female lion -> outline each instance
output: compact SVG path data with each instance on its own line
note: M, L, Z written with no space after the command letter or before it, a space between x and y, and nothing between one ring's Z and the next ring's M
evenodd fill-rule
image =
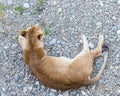
M107 60L108 54L108 47L102 43L104 43L104 40L103 35L99 35L99 40L98 45L96 49L92 50L89 49L88 42L85 36L83 35L82 34L83 46L83 50L76 56L72 59L70 59L63 57L58 57L48 56L45 49L44 48L43 40L44 34L39 27L39 25L35 25L21 32L19 36L19 42L22 48L23 52L23 56L25 63L29 65L29 66L32 71L36 76L43 84L52 88L63 90L71 88L76 88L82 86L89 85L99 80L105 68ZM106 49L104 51L106 52L104 57L104 61L102 66L97 75L92 79L91 80L90 75L93 70L93 65L94 59L102 55L102 49Z

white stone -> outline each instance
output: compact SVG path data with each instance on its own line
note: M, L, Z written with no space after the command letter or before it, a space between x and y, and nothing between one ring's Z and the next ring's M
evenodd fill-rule
M69 96L69 92L67 91L66 90L63 94L63 96Z
M25 94L28 90L27 87L23 87L23 91Z
M97 28L101 28L102 26L102 22L97 22L96 24Z
M24 5L22 5L26 8L29 8L29 4L28 3L24 3Z
M114 16L111 18L114 20L116 20L116 17Z
M8 5L11 5L13 3L11 2L13 1L9 0L7 2Z
M52 1L54 2L50 2L52 3L50 4L54 6L58 4L57 3L56 1Z
M45 89L45 86L41 85L41 88L44 89Z
M92 50L94 48L94 44L90 42L89 45L89 46Z
M49 89L53 92L58 92L54 89Z
M81 90L82 96L89 96L85 93L86 92L82 90L82 92Z
M57 95L60 96L64 96L61 94Z
M76 96L80 96L77 92Z
M80 41L80 44L84 44L83 43L82 39L78 40Z
M4 46L4 49L8 49L9 47L8 46Z
M39 81L36 81L36 85L39 85Z
M118 4L120 4L120 0L118 0Z
M54 45L56 43L56 39L53 39L50 41L50 45Z
M5 91L5 88L2 88L3 91Z
M32 90L32 86L30 86L29 89L30 92Z
M120 90L116 90L118 91L116 92L120 94Z
M54 93L50 92L49 95L50 96L56 96ZM40 96L42 96L41 94Z
M120 37L120 30L117 30L117 35L119 35Z
M58 8L58 13L61 13L62 12L62 8Z
M103 6L103 2L99 0L100 5Z
M95 90L95 87L97 86L93 85L92 90Z
M106 91L110 91L112 90L106 87L105 89Z

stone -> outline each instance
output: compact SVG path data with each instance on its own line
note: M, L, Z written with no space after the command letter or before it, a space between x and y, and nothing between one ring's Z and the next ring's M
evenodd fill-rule
M8 5L11 5L13 3L11 2L13 1L9 0L7 2Z
M8 46L4 46L5 50L6 49L10 48Z
M77 92L76 96L80 96Z
M57 96L52 92L51 93L50 91L49 96Z
M92 90L95 90L95 87L97 86L93 85Z
M54 45L56 43L56 39L53 39L50 41L50 45Z
M40 86L42 87L40 88L45 89L45 86L43 85Z
M55 1L51 2L51 4L52 6L56 6L58 4L56 3L58 2Z
M102 22L97 22L96 24L97 28L101 28L102 26Z
M0 96L6 96L6 94L2 92L1 92Z
M83 43L82 39L79 40L80 44L84 44Z
M4 88L1 89L4 91L6 91L6 89Z
M114 16L111 18L114 20L116 20L116 17Z
M58 13L61 13L62 12L62 8L58 8Z
M58 91L54 89L50 89L50 91L55 92L56 92Z
M16 73L14 77L15 81L18 81L19 79L19 75L17 74Z
M39 81L36 81L36 85L39 85Z
M62 94L58 94L58 96L64 96Z
M120 30L117 30L117 35L120 36Z
M120 94L120 90L116 90L118 91L116 92Z
M120 0L118 0L118 4L120 4Z
M99 0L100 5L103 6L104 4L102 3L104 2Z
M110 91L112 90L106 87L105 89L106 91Z
M29 4L28 3L24 3L23 5L25 8L29 8Z
M31 91L33 87L31 85L29 88L29 91Z
M27 87L23 87L23 91L25 94L28 90L27 89Z
M69 94L68 90L64 92L63 91L63 96L69 96Z
M89 45L89 46L92 50L94 48L94 44L90 42Z
M82 90L81 92L82 96L89 96L85 93L86 92Z

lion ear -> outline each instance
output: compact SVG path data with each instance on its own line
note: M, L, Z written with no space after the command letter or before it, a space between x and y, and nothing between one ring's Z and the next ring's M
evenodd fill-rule
M20 33L21 36L26 37L27 32L28 31L24 30Z
M42 33L37 36L37 37L39 40L43 40L44 36L44 33Z

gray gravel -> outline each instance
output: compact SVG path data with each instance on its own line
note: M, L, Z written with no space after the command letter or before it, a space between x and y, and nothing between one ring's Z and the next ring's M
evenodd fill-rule
M39 4L38 0L0 0L0 96L120 96L120 0L42 0L45 1L41 4ZM90 47L93 48L97 47L98 38L97 38L99 34L103 34L105 38L105 42L109 47L109 54L108 63L103 75L101 79L96 83L90 86L82 87L78 89L71 89L64 92L51 89L46 87L37 80L33 75L31 71L24 63L22 58L21 49L17 41L17 37L20 31L37 23L40 24L44 32L47 34L44 40L48 54L56 56L65 56L71 58L78 54L82 48L81 34L85 34L88 38ZM93 76L97 73L102 64L103 60L102 58L99 58L94 65L94 69ZM18 6L22 6L18 9L17 8Z

